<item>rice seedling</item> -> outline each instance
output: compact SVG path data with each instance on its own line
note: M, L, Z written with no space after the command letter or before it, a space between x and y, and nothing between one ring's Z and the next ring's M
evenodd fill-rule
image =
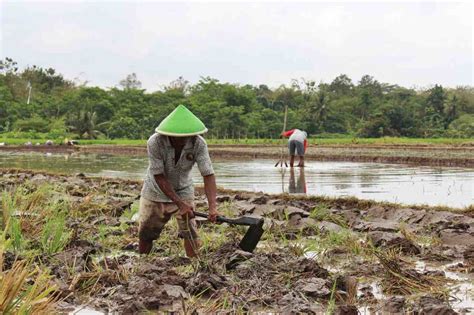
M54 294L56 287L50 283L50 277L48 273L37 268L33 268L25 261L15 261L10 269L3 270L4 251L9 245L10 240L6 240L6 230L0 235L0 314L52 314L58 299Z
M347 229L344 229L338 232L334 231L329 231L328 233L321 235L319 239L314 243L318 246L314 249L320 252L324 252L328 250L337 248L342 249L349 253L356 255L362 255L364 252L364 245L359 238L355 233Z
M191 295L188 299L184 300L183 298L182 302L184 314L194 314L199 313L198 311L210 310L210 309L214 307L215 303L215 297L211 296L207 298L204 297L207 291L205 289L204 291Z
M15 218L11 217L9 220L9 234L12 241L11 244L15 252L19 252L24 248L25 244L27 241L24 237L21 230L21 226L20 219Z
M337 290L336 285L336 281L334 281L331 291L330 299L329 299L326 312L326 315L332 315L335 313L336 307L336 292Z
M21 225L21 216L17 216L15 215L17 200L17 194L4 191L2 194L3 221L5 225L5 230L8 234L10 238L11 242L9 243L16 253L22 250L26 242L26 240L22 232Z
M186 277L192 275L195 271L194 266L190 264L188 265L183 265L175 267L174 269L176 272L184 277Z
M139 208L139 202L137 201L135 201L130 207L125 209L121 216L122 219L128 220L132 220L132 219L136 213L137 215Z
M104 256L103 260L97 261L92 260L88 269L89 270L74 274L70 282L69 287L70 290L78 290L85 294L91 295L101 290L104 284L110 285L111 284L117 284L115 285L126 283L130 278L131 270L124 267L117 261L113 262L114 258L111 258L113 267L111 268L107 262L107 258Z
M58 211L55 216L48 218L41 233L41 238L40 240L43 252L51 255L62 250L68 243L71 236L71 233L66 226L66 213L62 211Z
M229 227L225 225L215 225L215 226L200 230L200 235L199 235L201 242L201 252L206 254L214 251L222 246L227 241L226 234L227 231L228 233Z
M445 287L446 283L445 277L424 275L412 269L403 268L401 264L400 256L398 252L394 250L382 251L384 250L374 249L374 254L385 269L385 273L381 283L385 293L408 295L427 292L446 297L447 295L447 291Z
M16 261L10 270L6 271L2 271L0 278L0 313L5 314L51 314L57 301L53 293L57 288L49 282L50 277L46 272L35 269L31 272L27 263L23 261ZM29 284L31 282L34 284Z
M346 219L340 215L332 213L328 210L328 206L326 204L322 203L321 203L310 212L310 218L312 218L318 221L326 221L334 223L345 228L349 227L348 226Z
M220 294L211 297L205 301L201 298L199 298L187 304L187 308L190 309L189 306L194 305L193 309L199 313L212 314L218 313L219 314L229 313L236 314L243 314L247 313L246 311L245 304L239 303L237 304L231 293L225 291L218 293Z
M4 221L8 227L7 231L8 235L11 240L10 245L16 253L20 253L31 256L34 253L40 252L50 255L60 251L66 246L72 233L68 229L66 225L67 213L69 209L69 204L63 198L57 195L58 192L56 187L50 184L43 184L38 186L38 189L33 189L30 182L26 182L10 191L4 191L2 194L2 205Z

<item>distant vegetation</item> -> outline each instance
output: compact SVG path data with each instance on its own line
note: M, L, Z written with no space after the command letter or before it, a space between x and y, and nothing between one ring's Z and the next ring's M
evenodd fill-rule
M311 136L328 137L407 137L430 138L448 137L465 138L474 137L474 87L443 88L439 84L427 89L417 90L379 82L367 74L356 83L343 73L328 84L304 79L293 80L291 85L271 89L263 84L258 86L223 83L209 77L204 77L193 85L181 77L155 92L147 93L134 73L119 82L118 87L104 89L68 80L54 70L33 66L20 69L14 60L7 58L0 62L0 132L4 138L55 139L68 137L88 139L146 139L163 118L179 104L184 104L204 121L210 131L208 137L213 138L276 138L282 130L284 107L288 106L288 129L295 128L305 129Z

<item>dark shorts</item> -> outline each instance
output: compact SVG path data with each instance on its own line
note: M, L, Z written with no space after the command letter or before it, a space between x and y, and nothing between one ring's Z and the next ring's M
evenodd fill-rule
M197 229L195 219L184 218L178 214L178 207L173 203L156 202L140 197L139 216L139 238L146 241L156 240L160 235L166 223L170 220L172 216L175 216L177 220L179 233L178 236L185 239L198 240L199 238L197 233ZM188 204L192 205L194 201L190 200L185 200Z
M296 155L300 156L304 156L304 144L301 142L294 140L290 140L288 144L289 152L289 154L293 156Z

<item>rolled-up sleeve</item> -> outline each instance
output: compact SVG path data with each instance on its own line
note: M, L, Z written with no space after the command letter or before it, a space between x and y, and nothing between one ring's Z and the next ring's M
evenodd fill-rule
M149 170L150 174L155 175L163 174L165 173L163 157L162 156L161 151L156 140L156 138L152 138L148 140L147 144L147 148L149 160Z
M207 144L203 138L199 137L198 140L196 152L196 162L198 166L198 168L202 176L208 176L214 174L214 172L211 160L209 154Z

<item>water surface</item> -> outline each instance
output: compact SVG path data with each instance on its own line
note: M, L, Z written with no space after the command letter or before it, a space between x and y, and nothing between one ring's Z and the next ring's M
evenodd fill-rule
M257 159L259 160L213 160L218 186L232 189L273 193L280 193L284 192L301 194L333 196L354 196L359 198L412 204L446 205L454 207L463 207L474 203L474 168L455 168L375 163L335 162L308 162L304 169L294 169L274 167L275 160ZM0 152L0 167L55 171L72 174L81 172L87 175L139 179L143 178L147 167L147 157L141 156L136 157L98 154L55 154ZM196 167L192 172L196 183L201 183L202 179Z

